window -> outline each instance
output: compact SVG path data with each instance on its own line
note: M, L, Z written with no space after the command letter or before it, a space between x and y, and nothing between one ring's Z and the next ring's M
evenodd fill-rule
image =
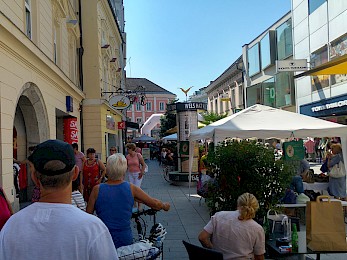
M248 107L253 105L256 104L260 104L262 103L261 88L261 84L256 84L256 85L249 87L246 89L247 93L247 105Z
M164 110L165 103L164 102L160 102L159 105L159 110L162 111Z
M346 55L347 53L347 34L345 34L345 35L336 40L332 42L331 41L330 52L330 60L336 59L337 58L343 55ZM347 80L347 74L337 74L331 76L331 83L332 85L343 82Z
M328 62L328 55L327 46L324 46L324 47L312 53L311 56L310 60L312 68L316 67L324 63ZM324 88L329 87L329 75L321 75L319 76L311 76L311 81L312 91L318 91L323 89Z
M215 103L214 112L217 113L218 113L218 100L219 99L215 98Z
M281 107L285 106L294 105L294 99L295 101L294 92L294 83L293 72L282 72L277 74L276 73L275 82L275 101L276 107Z
M31 5L31 0L25 0L25 22L26 22L25 26L26 26L25 30L26 35L31 39L32 39L32 22Z
M250 76L251 76L259 72L260 72L260 68L259 53L259 45L258 43L249 49L248 50L248 63L249 69L248 67L249 75Z
M239 107L243 106L244 104L244 100L243 89L243 85L238 85L238 88L239 92L238 90L239 102Z
M261 56L260 54L261 60L261 65L262 69L264 69L275 62L273 62L273 58L271 55L271 49L270 36L270 32L268 32L263 38L260 42L260 50Z
M271 78L267 80L263 82L262 82L263 100L263 104L268 106L275 107L275 96L276 98L275 91L275 83L274 78Z
M153 103L150 102L146 103L146 109L147 111L151 111L152 109L152 104Z
M60 26L57 22L55 23L54 24L54 30L53 34L54 40L53 38L54 50L54 63L59 66L60 64Z
M137 118L136 119L136 123L141 124L142 123L142 119L143 118L139 117Z
M319 7L324 3L327 1L325 0L310 0L308 1L309 9L309 14L311 14Z
M136 103L136 111L141 111L141 104L140 103Z
M289 19L289 20L285 22L276 29L277 50L277 56L278 60L280 60L284 59L293 54L292 37L292 30L291 19Z
M231 107L235 108L236 106L236 100L235 89L234 87L231 91Z

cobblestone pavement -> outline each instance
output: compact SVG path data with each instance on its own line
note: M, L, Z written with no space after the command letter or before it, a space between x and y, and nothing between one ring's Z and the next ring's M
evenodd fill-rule
M176 186L172 185L165 180L162 175L162 170L157 161L153 160L147 160L146 162L149 167L149 171L146 175L142 183L142 189L151 196L171 204L171 209L167 212L161 211L157 213L157 221L167 228L167 234L164 243L164 259L176 259L184 260L188 259L188 255L182 243L182 239L194 244L200 245L197 237L199 233L207 223L210 218L208 209L204 201L201 201L201 205L199 205L199 197L195 196L196 192L196 188L195 186L191 188L192 195L189 201L189 188L186 186ZM147 234L152 225L152 220L147 217Z

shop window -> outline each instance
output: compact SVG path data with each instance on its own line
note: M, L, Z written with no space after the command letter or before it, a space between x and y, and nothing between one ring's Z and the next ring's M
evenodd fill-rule
M294 83L293 72L281 72L276 75L275 80L275 107L280 107L294 105L295 96L294 87Z
M325 0L309 0L308 3L309 10L309 14L311 14L323 4L327 1Z
M255 74L260 72L260 66L259 47L259 43L258 43L249 49L248 50L248 68L249 76L255 75Z
M293 20L289 19L277 28L276 31L277 52L277 59L280 60L284 59L292 55L293 54L292 37L292 21Z
M32 39L32 21L31 4L31 0L25 0L25 32L28 37L28 38Z
M275 107L275 100L276 96L275 89L275 83L274 78L271 78L263 82L262 83L263 100L263 104L268 106Z
M347 54L347 34L345 34L345 35L336 40L332 42L331 41L330 50L330 60L333 60L339 57ZM332 85L343 82L347 80L347 74L339 74L335 75L332 75L331 78L331 83Z
M328 55L327 46L324 46L324 47L312 53L310 58L311 68L313 68L325 63L328 62ZM323 89L329 87L329 75L321 75L317 76L311 76L311 81L312 91L318 91Z
M258 84L247 88L246 90L247 94L247 107L251 106L255 104L262 104L261 86L261 84Z

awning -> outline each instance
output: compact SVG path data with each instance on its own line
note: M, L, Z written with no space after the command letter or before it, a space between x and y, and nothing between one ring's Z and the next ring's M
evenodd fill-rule
M294 78L299 78L305 76L309 76L328 75L343 74L347 74L347 54L331 61L318 66L305 72L295 75Z

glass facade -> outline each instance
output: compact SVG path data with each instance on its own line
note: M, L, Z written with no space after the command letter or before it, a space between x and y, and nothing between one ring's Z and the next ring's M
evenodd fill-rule
M330 50L330 60L333 60L343 55L346 55L347 53L347 34L344 35L338 39L332 42L331 41ZM331 85L337 84L343 82L347 80L347 74L337 74L331 76Z
M291 19L289 19L277 28L276 31L277 52L277 59L280 60L284 59L292 55L293 54L292 37L292 23Z
M295 104L294 97L295 97L294 92L294 83L293 72L280 72L282 73L278 73L275 77L275 106L278 107L288 106L293 105Z
M262 104L261 86L261 84L257 84L253 86L247 88L247 107L251 106L255 104Z
M261 68L264 69L270 65L272 64L271 54L270 41L270 36L269 31L263 38L260 42L260 50L261 56L260 54L261 60Z
M259 47L259 43L258 43L249 49L248 50L248 68L249 76L251 76L259 72L260 72L260 66Z
M309 0L308 2L309 10L309 14L313 13L314 11L324 3L327 1L325 0Z
M275 82L274 78L271 78L267 80L263 82L262 81L263 97L263 104L268 106L275 107L275 100L276 96L275 89Z
M312 68L316 67L324 63L328 62L328 55L327 46L324 46L324 47L312 53L311 56L310 60ZM324 88L329 87L329 75L321 75L319 76L311 76L311 81L312 91L318 91L323 89Z

